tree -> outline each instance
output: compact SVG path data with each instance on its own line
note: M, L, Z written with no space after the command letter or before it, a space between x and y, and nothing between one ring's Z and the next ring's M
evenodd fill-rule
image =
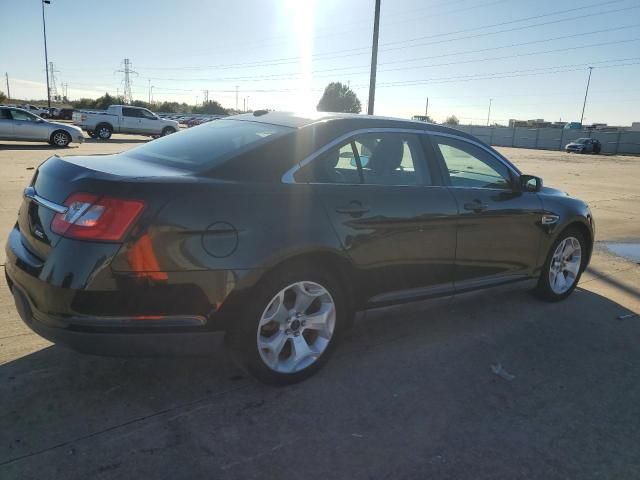
M450 125L459 125L459 120L455 115L451 115L445 120L445 124Z
M338 82L333 82L328 84L317 106L317 110L321 112L336 112L357 113L361 113L361 103L357 96L348 86Z
M5 94L3 93L5 92L0 91L0 103L4 102L7 98Z
M209 100L211 101L206 102L201 105L194 108L193 111L195 113L212 114L219 115L227 115L227 110L222 107L220 103L214 100Z

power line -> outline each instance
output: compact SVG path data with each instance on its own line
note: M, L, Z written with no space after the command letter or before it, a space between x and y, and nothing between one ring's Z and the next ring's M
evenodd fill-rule
M636 38L597 43L539 51L491 57L487 57L442 63L405 66L396 68L384 69L380 69L379 72L383 72L405 71L415 69L448 66L463 64L471 64L496 60L500 60L567 51L640 41L640 36ZM216 82L237 81L258 81L287 79L300 76L297 72L287 72L278 74L243 76L239 77L191 78L182 78L150 77L155 80L178 81ZM367 75L369 66L364 65L355 67L340 67L328 69L320 69L310 72L317 78L334 76L334 73L318 77L317 74L341 71L340 75ZM395 62L380 63L380 65L393 64L400 63ZM352 70L347 72L343 72L346 69Z
M294 57L286 57L264 61L249 62L230 64L222 64L202 66L164 67L147 67L146 70L191 70L214 69L229 69L241 67L251 67L255 68L269 66L275 66L295 63L303 57L298 56ZM640 8L640 4L630 7L588 14L567 19L562 19L530 25L473 35L407 46L408 48L420 46L424 46L485 36L531 28L557 23L581 19L599 15ZM510 45L487 48L475 51L485 51L502 48L532 44L598 33L602 33L636 27L638 24L597 30L589 32L571 34L548 39L542 39ZM340 53L358 50L369 50L369 46L358 48L313 54L312 57L330 56L326 60L362 55L365 52L344 54ZM403 47L394 47L392 48L380 48L381 52L396 50ZM407 44L418 40L414 38L401 41ZM483 27L486 28L502 24L494 24ZM382 47L391 43L381 43ZM448 32L440 35L448 35L453 32ZM565 10L561 13L565 13L572 10ZM441 56L448 56L448 53Z

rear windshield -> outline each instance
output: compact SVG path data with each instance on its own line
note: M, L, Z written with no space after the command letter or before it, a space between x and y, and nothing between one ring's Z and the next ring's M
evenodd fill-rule
M203 170L219 165L232 156L246 151L295 130L289 127L246 121L224 119L213 121L160 138L128 151L126 155L146 161L197 171Z

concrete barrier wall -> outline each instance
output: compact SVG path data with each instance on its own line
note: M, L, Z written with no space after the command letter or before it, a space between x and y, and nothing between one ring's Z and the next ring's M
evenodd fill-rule
M602 145L602 153L613 154L635 154L640 155L640 132L604 132L588 130L549 128L533 128L519 127L515 128L461 125L453 127L474 136L483 142L493 146L498 146L555 150L563 150L565 145L579 138L588 137L598 139Z

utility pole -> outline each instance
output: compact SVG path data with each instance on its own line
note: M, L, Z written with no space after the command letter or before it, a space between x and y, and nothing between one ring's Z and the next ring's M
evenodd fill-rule
M124 74L123 84L124 83L123 101L125 104L129 104L132 102L131 81L130 76L133 74L137 75L137 72L132 69L132 65L130 59L126 58L123 61L123 69L116 71Z
M589 66L588 69L589 69L588 80L586 88L584 100L581 117L580 123L582 127L584 115L587 99L589 89L591 74L594 67Z
M47 51L46 30L46 26L44 4L51 4L50 0L41 0L42 8L43 30L44 41L45 59L45 67L47 83L47 91L48 107L51 108L51 97L49 84L48 55Z
M426 102L425 113L425 117L428 117L428 109L429 103L429 99L427 96Z
M148 104L151 104L151 91L152 87L151 86L151 81L152 80L148 79Z
M238 85L236 85L235 88L235 110L238 111Z
M487 126L491 125L490 124L490 117L492 101L492 98L489 99L489 104L487 120Z
M5 72L6 83L7 91L7 97L9 101L11 98L10 92L10 88L9 81L8 72Z
M380 6L380 0L375 0L374 28L373 33L373 38L371 62L368 108L367 112L369 116L374 114L375 92L376 82L377 64L378 46L379 28Z

